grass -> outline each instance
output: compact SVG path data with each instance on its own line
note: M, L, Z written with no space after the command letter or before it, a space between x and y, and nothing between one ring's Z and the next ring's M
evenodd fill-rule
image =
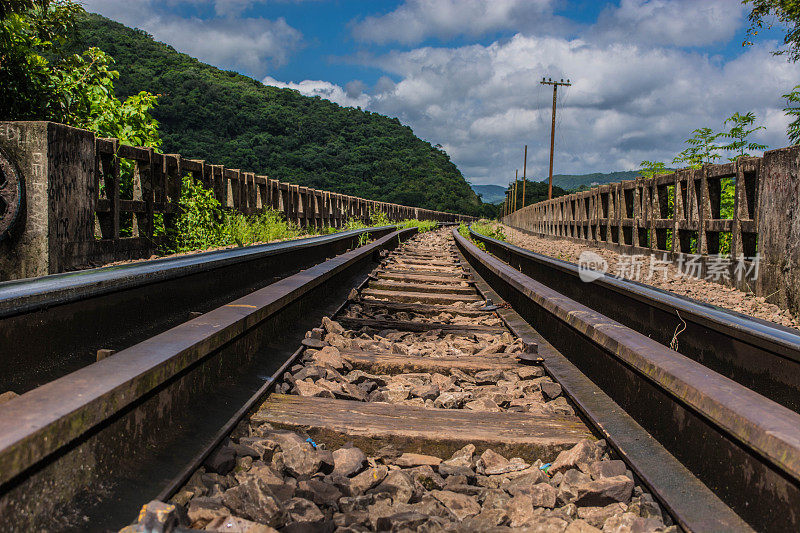
M422 233L433 230L437 227L437 223L434 221L429 221L413 219L407 219L396 224L398 228L404 228L415 227L418 229L418 233Z
M472 228L476 233L505 242L508 241L501 226L497 223L484 220L480 220L472 223Z

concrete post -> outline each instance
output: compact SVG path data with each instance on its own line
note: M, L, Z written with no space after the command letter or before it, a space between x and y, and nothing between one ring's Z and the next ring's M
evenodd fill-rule
M23 210L11 235L0 243L0 281L39 276L63 271L71 263L69 244L86 242L94 238L95 210L97 195L95 177L95 136L90 132L50 122L37 121L33 122L0 122L0 148L12 159L23 179L25 192Z
M800 147L790 147L766 152L762 161L758 197L758 249L761 259L759 267L758 293L769 297L769 301L791 309L800 310Z

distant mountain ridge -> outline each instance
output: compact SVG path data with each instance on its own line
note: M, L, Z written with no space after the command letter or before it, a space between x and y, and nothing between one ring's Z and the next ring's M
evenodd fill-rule
M470 185L476 194L480 195L483 202L493 204L504 202L506 188L502 186L490 184L488 185Z
M76 53L95 45L112 56L120 75L115 85L117 96L124 97L144 90L161 95L152 115L159 121L164 151L258 173L292 183L382 201L471 215L494 214L494 206L482 204L459 170L444 151L419 138L397 119L351 107L343 107L325 99L303 96L298 91L267 86L256 80L234 72L221 70L177 51L140 30L132 29L97 14L81 15L71 44Z
M581 185L592 186L618 182L624 180L630 180L642 175L640 170L633 171L619 171L607 173L594 173L578 175L553 175L553 183L567 190L578 189ZM546 179L541 181L547 181Z
M607 173L594 173L575 175L569 175L557 174L553 176L553 185L561 188L567 191L575 190L584 185L589 187L628 180L641 176L641 172L637 170L635 171L619 171ZM473 190L482 197L483 202L496 204L502 202L505 197L506 187L498 185L471 185ZM547 177L538 181L546 183Z

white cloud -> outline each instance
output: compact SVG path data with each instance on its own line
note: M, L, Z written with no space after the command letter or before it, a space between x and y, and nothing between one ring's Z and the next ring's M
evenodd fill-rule
M515 29L539 22L550 17L552 0L409 0L387 15L371 16L355 21L350 25L355 38L362 41L382 44L393 42L408 44L418 43L429 37L448 38L460 35L479 36L493 31Z
M399 117L423 138L442 144L465 175L476 183L505 183L522 164L522 144L529 144L529 173L542 178L547 171L552 90L539 84L542 75L573 78L573 86L559 92L556 158L556 173L576 173L635 169L642 159L670 162L692 129L708 126L721 131L724 118L735 112L754 111L767 130L758 132L756 138L774 148L786 144L781 94L800 78L800 67L770 55L770 46L749 48L740 56L727 62L674 48L658 48L628 44L594 44L579 40L518 35L508 41L454 48L422 48L371 59L369 63L395 75L401 81L373 90L366 108Z
M352 87L347 90L338 85L326 81L318 80L304 80L298 83L292 82L282 82L268 76L261 81L266 85L282 88L287 88L297 90L303 95L312 97L317 96L335 102L342 106L355 107L360 106L364 107L369 101L369 97L365 94L358 92Z
M164 5L155 0L83 0L87 11L96 12L130 26L142 29L153 35L155 39L166 43L183 52L221 68L238 70L257 76L265 74L269 68L286 64L292 54L303 45L302 34L281 18L273 20L258 17L252 18L235 18L231 17L208 19L178 17L163 9ZM246 0L218 0L217 7L226 1L228 6L247 4ZM194 3L211 3L204 0L194 0ZM188 3L172 1L166 4Z
M743 23L743 14L746 9L739 0L621 0L620 5L608 8L601 13L594 31L599 39L609 42L633 42L652 45L697 46L727 42L732 39Z

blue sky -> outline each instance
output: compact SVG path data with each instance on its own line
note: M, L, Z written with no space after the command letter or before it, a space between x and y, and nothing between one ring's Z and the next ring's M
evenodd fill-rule
M470 182L505 184L521 164L523 143L529 146L528 174L540 179L547 170L551 91L538 83L542 76L569 77L576 83L559 94L556 173L578 173L636 169L642 159L670 162L692 129L708 126L720 130L724 119L735 112L755 112L764 128L756 138L774 149L786 144L783 94L800 82L800 68L770 54L781 34L775 30L762 33L754 46L743 48L747 9L737 0L620 0L613 2L542 0L82 0L87 9L150 32L156 38L220 68L236 70L269 84L331 99L341 105L356 106L397 117L425 139L443 146Z

